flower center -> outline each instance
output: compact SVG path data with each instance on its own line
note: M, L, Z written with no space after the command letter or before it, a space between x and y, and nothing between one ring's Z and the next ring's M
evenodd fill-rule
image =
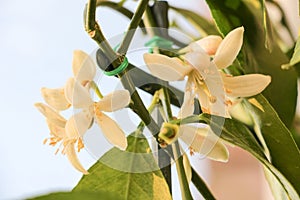
M190 75L191 83L193 91L196 91L201 90L206 94L208 98L211 103L215 103L217 100L217 98L216 97L212 95L207 86L205 82L203 77L201 75L197 70L193 70Z

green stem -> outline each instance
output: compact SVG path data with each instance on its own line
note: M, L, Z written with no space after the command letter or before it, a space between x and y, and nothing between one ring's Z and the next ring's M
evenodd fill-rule
M101 30L99 25L96 21L96 14L97 0L89 0L89 1L86 7L85 24L85 29L86 31L93 40L95 40L111 62L115 61L117 63L111 63L114 64L112 65L117 67L121 64L121 60L117 59L119 57L114 51L107 41L104 35Z
M134 103L133 104L132 103L130 108L140 117L152 134L157 140L158 136L158 135L160 128L153 119L143 103L142 100L139 95L135 88L134 84L133 84L130 76L127 72L127 70L125 70L119 77L125 89L127 89L131 95L131 99Z
M190 191L188 181L186 177L186 175L183 163L183 158L181 155L180 149L178 141L176 141L173 145L172 143L172 147L174 155L174 159L176 162L176 166L177 172L179 179L180 186L182 195L182 199L185 200L191 200L193 199L191 194Z
M130 44L135 32L135 30L138 26L140 24L141 20L146 8L147 8L149 0L141 0L134 15L133 16L126 33L123 39L117 52L121 54L121 55L125 55L130 45Z
M96 10L96 6L97 0L89 0L87 5L86 12L85 27L91 38L95 40L103 51L110 61L113 61L113 66L116 67L120 65L123 59L123 56L118 56L111 47L108 43L101 31L100 27L97 23L95 17ZM155 122L153 118L150 115L143 103L138 93L137 92L130 76L128 74L126 69L119 77L125 89L129 91L131 95L131 100L134 102L131 105L132 110L142 119L154 137L156 138L160 128ZM144 6L144 8L140 7L138 8L142 10L137 10L138 15L134 15L133 19L135 21L131 23L130 28L137 27L140 21L146 6L144 4L146 0L142 0L143 3L139 4ZM132 39L128 36L123 39L125 40ZM138 16L140 19L138 20Z
M191 194L190 191L189 185L185 171L183 163L183 158L181 155L179 142L177 140L172 146L173 151L174 155L174 159L176 163L176 167L180 185L182 195L182 199L186 200L193 199ZM170 101L169 94L166 87L163 88L165 99L165 104L169 120L169 121L173 119Z
M207 123L201 118L203 114L199 114L201 115L193 115L182 119L178 119L170 121L170 123L175 124L182 125L192 123Z
M156 91L154 95L153 96L152 102L151 103L148 108L148 112L151 113L153 112L155 108L159 103L160 99L159 98L159 91ZM140 129L138 130L143 131L144 127L145 127L145 123L142 121L141 121L138 126L137 129Z
M167 89L168 85L169 84L167 84L163 86L163 90L165 99L165 104L168 117L168 119L170 122L173 118L171 106L169 93Z
M183 158L181 155L179 142L177 140L172 146L173 151L174 155L174 159L176 163L176 167L180 185L182 195L182 199L187 200L193 199L190 190L189 185L185 171L183 163ZM163 88L166 109L168 116L170 122L173 118L171 107L169 94L167 88L168 84L163 87Z
M99 89L99 88L95 82L93 81L91 81L90 84L91 87L95 92L100 99L104 98L103 97L103 96L100 90Z

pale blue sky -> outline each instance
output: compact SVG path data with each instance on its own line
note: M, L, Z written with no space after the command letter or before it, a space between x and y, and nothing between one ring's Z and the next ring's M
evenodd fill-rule
M51 191L71 189L80 180L81 174L74 170L65 157L60 154L54 156L55 149L41 144L48 135L48 131L45 120L39 112L34 108L33 104L38 101L42 101L40 94L40 88L44 86L55 88L64 85L67 78L71 76L72 50L81 49L89 53L95 49L96 45L85 32L83 26L82 13L86 0L46 0L42 1L32 0L22 1L18 0L1 0L0 5L0 53L1 57L0 74L0 89L1 93L0 104L0 119L1 129L0 133L2 140L0 147L0 199L19 199ZM127 27L128 21L118 15L106 10L102 14L101 25L108 36L122 34ZM95 161L85 150L79 156L84 166L90 167ZM190 5L196 1L186 1Z
M1 57L0 74L0 90L2 94L0 100L0 119L1 129L0 133L2 140L0 147L0 158L1 162L0 169L0 199L19 199L51 191L71 189L80 180L81 174L74 170L66 158L60 154L54 155L55 149L42 144L43 140L49 135L45 120L39 112L34 108L33 104L38 101L42 101L40 94L40 88L45 86L54 88L62 86L71 73L72 50L81 49L89 53L95 49L96 45L84 31L82 16L85 0L46 0L42 1L30 0L25 1L9 0L2 0L0 4L0 53ZM120 34L127 28L128 21L118 15L106 10L102 15L101 25L108 36ZM85 150L79 156L84 166L90 167L95 161Z

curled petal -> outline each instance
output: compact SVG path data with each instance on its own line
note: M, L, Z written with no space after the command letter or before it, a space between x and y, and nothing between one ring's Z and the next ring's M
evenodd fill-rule
M64 92L64 88L55 89L43 88L42 87L41 92L43 97L47 104L54 108L54 109L59 110L59 111L68 109L70 106L70 104L66 99Z
M214 35L210 35L208 36L203 38L195 42L195 43L203 48L207 54L211 55L215 55L216 52L218 48L222 41L222 38L220 36Z
M177 58L172 58L159 54L150 54L146 53L145 55L144 53L144 60L146 64L152 75L153 75L163 80L168 81L174 81L181 80L191 71L192 67L183 64L181 60Z
M202 50L203 51L191 52L187 53L184 55L184 59L193 66L196 70L201 71L208 67L210 64L210 58L207 53Z
M34 103L35 107L48 119L46 120L60 127L65 127L66 121L66 119L62 117L59 113L51 108L47 105L42 103Z
M96 73L96 66L94 62L90 57L89 55L84 52L80 50L75 50L73 53L73 57L72 68L75 79L80 82L93 80L94 77Z
M115 91L103 97L100 101L96 103L97 108L95 109L98 109L102 111L111 112L121 109L127 106L130 102L130 95L129 91L125 90L117 90L119 91Z
M92 113L91 113L86 110L82 110L84 111L75 114L68 120L65 127L66 135L68 139L76 139L83 136L91 125L93 118Z
M109 117L99 110L95 110L96 118L98 124L107 140L112 144L122 150L125 150L127 146L127 141L126 137L124 133L117 123Z
M189 116L193 114L194 112L194 95L189 91L185 91L184 96L184 101L179 112L179 113L178 117L180 118L184 118Z
M70 104L72 104L74 108L84 108L89 106L93 104L93 101L90 96L88 89L83 86L77 81L73 78L69 78L65 86L65 94L66 98Z
M218 67L219 69L223 69L231 65L237 56L242 46L243 42L243 37L244 29L243 27L239 27L229 32L223 40L218 48L214 58L213 61Z
M65 150L64 148L66 154L69 161L73 166L76 169L84 174L89 174L88 171L86 171L80 162L78 158L75 150L74 143L69 143L65 146Z
M221 142L220 141L208 127L202 128L204 127L195 127L187 125L181 125L180 128L181 135L180 137L186 144L190 146L193 151L197 152L206 156L210 159L217 161L223 162L227 162L228 160L229 154L227 149L225 145Z
M183 164L185 171L186 176L188 181L188 183L190 183L192 178L192 172L190 163L189 159L185 153L183 155Z
M267 75L257 74L246 74L248 75L236 76L233 77L223 76L224 87L225 86L227 93L228 96L235 97L249 97L260 93L269 85L271 81L271 77Z

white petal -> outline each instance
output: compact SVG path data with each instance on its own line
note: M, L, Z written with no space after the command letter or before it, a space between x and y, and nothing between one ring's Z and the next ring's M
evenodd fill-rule
M195 92L197 92L201 107L203 112L207 113L224 117L230 117L230 116L227 109L226 102L227 100L225 99L226 95L226 93L224 89L223 79L215 65L211 62L210 66L201 72L202 77L204 77L204 81L205 85L197 87L200 88Z
M179 112L179 113L178 117L182 119L183 118L187 117L193 114L194 112L194 95L189 91L185 91L184 96L184 101Z
M185 65L184 64L180 59L176 58L172 58L159 54L150 54L146 53L145 55L144 53L144 60L146 64L152 75L153 75L163 80L168 81L174 81L181 80L191 71L192 67Z
M51 108L47 105L42 103L37 103L33 105L47 118L47 120L56 125L62 127L64 127L66 123L66 119L65 119L56 111Z
M84 174L89 174L84 168L81 164L78 158L75 150L74 143L69 143L65 148L65 152L67 156L68 159L73 166L75 168L79 171L83 173Z
M68 139L76 139L83 136L91 125L93 118L92 113L91 113L86 110L83 111L78 113L77 113L71 116L71 117L67 122L65 127L66 133Z
M98 110L95 110L97 122L107 140L112 144L122 150L125 150L127 146L127 141L126 137L124 133L117 123L109 117L102 112Z
M243 38L244 28L240 27L235 29L228 33L221 43L217 51L213 60L216 65L217 65L219 69L222 69L227 67L231 65L237 56L242 46L243 42Z
M217 161L226 162L228 161L229 154L227 149L226 147L218 138L209 128L205 127L206 128L195 127L187 125L181 125L180 128L181 135L180 138L196 152L197 152L206 156L210 159Z
M192 178L192 172L190 163L189 159L185 153L183 155L183 164L185 171L186 176L188 181L188 183L190 183Z
M233 77L223 76L224 87L225 86L227 93L228 96L235 97L249 97L260 93L269 85L271 81L271 77L267 75L257 74L246 74L248 75L236 76Z
M69 78L65 86L65 95L67 100L72 104L74 108L84 108L89 106L94 103L90 96L88 89L83 86L77 81L74 80L74 78Z
M104 96L98 103L97 101L97 109L102 110L100 111L112 112L123 108L127 106L130 102L130 95L129 91L125 90L117 90L119 91L115 91L109 94Z
M238 103L235 103L237 104L231 106L229 109L230 115L234 118L251 127L253 127L254 123L253 118L250 114L246 107L244 106L242 102Z
M193 66L196 70L201 71L208 67L210 64L210 58L207 53L203 51L191 52L188 53L183 56L185 60Z
M59 111L68 109L70 107L70 103L66 100L64 92L64 88L55 89L51 89L43 87L41 90L42 95L47 104L54 108L54 109L59 110Z
M60 138L64 138L66 135L65 131L65 127L63 126L64 127L58 126L58 125L51 122L52 121L47 120L47 124L50 131L50 134L56 137Z
M218 48L222 41L222 38L220 36L214 35L210 35L208 36L203 38L195 42L195 43L203 48L207 54L211 55L215 55L216 52Z
M73 53L73 60L72 67L74 76L77 81L81 82L86 81L92 81L96 73L96 66L94 62L90 57L89 55L84 52L80 50L75 50Z

